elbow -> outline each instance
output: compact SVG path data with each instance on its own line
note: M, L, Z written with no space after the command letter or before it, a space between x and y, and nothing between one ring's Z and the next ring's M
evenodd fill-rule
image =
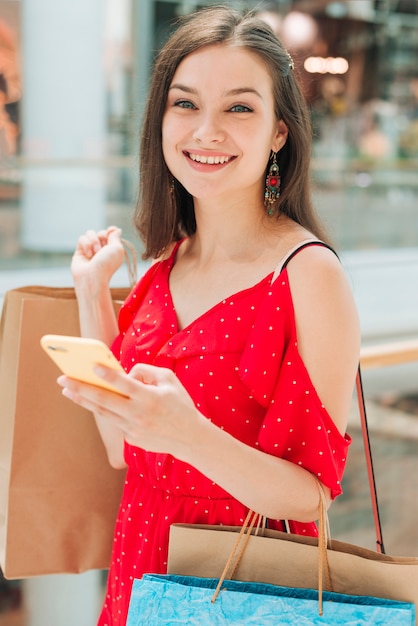
M127 465L126 465L125 461L124 461L109 459L109 463L112 468L113 466L113 469L126 469Z
M126 469L127 466L124 460L119 458L114 458L110 456L108 456L108 460L110 465L113 469L118 470Z
M321 512L321 507L323 507L323 510L326 516L327 514L332 502L331 494L331 490L318 481L319 492L316 493L315 501L316 501L313 505L306 509L301 513L299 521L308 523L319 520Z
M115 450L107 449L107 455L108 461L110 465L113 469L118 470L126 469L127 465L124 459L123 455L117 453Z
M297 521L303 523L309 523L318 521L320 517L321 504L326 514L332 502L331 490L316 479L311 488L304 491L304 496L292 499L288 498L286 504L286 512L282 509L279 514L272 517L274 519L285 519Z

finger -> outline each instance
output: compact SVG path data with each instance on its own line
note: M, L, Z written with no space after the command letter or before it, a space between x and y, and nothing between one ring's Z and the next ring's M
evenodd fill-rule
M90 230L80 237L78 241L78 245L82 250L85 255L91 257L95 254L101 249L102 245L99 238L97 232Z
M122 233L121 229L115 227L108 232L107 239L107 244L115 250L117 250L119 254L124 255L124 249L121 237Z
M130 399L127 394L120 393L92 384L87 383L62 375L57 380L58 384L63 388L63 395L84 407L93 410L108 411L118 415L120 413L123 403Z
M125 372L110 368L99 363L94 366L94 373L106 382L117 388L118 392L122 395L129 398L138 390L138 383L144 382L139 379L133 380L131 376Z
M171 378L172 374L171 370L164 368L142 363L136 363L130 371L128 376L147 385L156 385L167 381Z
M99 230L96 234L96 237L99 243L101 248L105 246L109 243L108 238L108 230L106 229L101 229L103 230Z
M113 242L116 241L120 241L122 233L122 230L118 227L113 225L108 227L107 232L108 240Z
M64 387L62 391L62 395L84 409L97 415L113 421L121 430L125 419L122 417L118 408L114 409L108 401L99 402L99 398L95 397L93 400L73 390L68 387ZM108 391L108 395L116 396L118 395Z

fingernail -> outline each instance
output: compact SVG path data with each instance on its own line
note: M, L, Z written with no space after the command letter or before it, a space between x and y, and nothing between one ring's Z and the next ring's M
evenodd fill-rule
M62 391L62 395L71 400L73 400L74 397L72 393L68 388L64 388Z

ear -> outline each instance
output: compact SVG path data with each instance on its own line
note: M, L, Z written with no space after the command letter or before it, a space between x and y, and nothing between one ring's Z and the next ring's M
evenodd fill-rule
M287 126L283 120L279 120L277 124L276 134L273 141L272 148L273 152L277 152L283 147L287 140L288 134L288 130Z

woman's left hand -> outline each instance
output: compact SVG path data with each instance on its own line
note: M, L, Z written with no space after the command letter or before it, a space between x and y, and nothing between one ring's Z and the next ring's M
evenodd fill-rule
M187 451L194 438L193 431L203 417L196 408L189 394L171 370L144 364L136 364L128 374L121 373L102 366L97 366L96 373L119 390L120 394L62 376L57 380L63 388L64 395L86 409L103 418L108 419L122 431L127 442L132 445L140 447L148 451L172 454L181 459L187 457Z

